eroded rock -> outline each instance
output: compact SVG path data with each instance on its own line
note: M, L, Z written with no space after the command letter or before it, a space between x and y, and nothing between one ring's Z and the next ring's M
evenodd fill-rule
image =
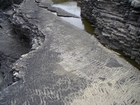
M140 73L137 69L121 58L112 51L102 46L95 37L73 26L59 18L47 10L41 8L37 6L34 0L27 0L21 7L19 11L12 17L11 21L17 35L22 33L22 35L26 36L33 45L32 40L36 40L35 42L40 43L39 39L45 38L44 43L37 49L33 50L28 53L23 55L13 64L12 68L15 72L12 73L16 78L17 82L13 84L4 90L0 92L0 105L11 105L11 103L15 105L19 105L23 104L33 105L37 104L38 105L93 105L93 103L97 105L109 104L124 105L126 104L131 105L139 105L140 101L139 95L140 93ZM46 37L38 37L43 35ZM36 27L36 29L33 28Z
M121 50L127 55L128 55L138 63L140 63L140 33L139 35L140 25L140 1L138 0L127 0L123 1L117 0L108 0L110 1L102 0L80 0L76 0L82 4L82 16L88 20L96 27L94 32L97 37L101 42L109 47L114 49Z
M18 5L24 1L22 0L0 0L0 9L7 9L8 8L14 4L18 4Z
M37 49L43 42L45 36L40 32L36 26L30 23L29 22L27 19L28 18L25 14L21 14L17 12L19 11L14 11L12 9L5 11L1 11L0 16L0 54L0 91L1 91L6 88L10 85L19 80L19 77L14 77L17 75L15 75L16 73L12 66L19 58L20 60L21 55L28 53L31 50ZM15 1L15 3L19 4L20 3L19 1Z

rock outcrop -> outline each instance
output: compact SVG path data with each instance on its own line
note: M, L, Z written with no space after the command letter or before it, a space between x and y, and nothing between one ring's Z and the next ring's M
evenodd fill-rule
M22 52L13 64L10 64L11 73L12 73L14 83L9 86L5 88L0 91L0 105L93 105L93 103L97 105L140 105L140 71L118 56L117 54L101 45L97 39L86 32L75 27L64 21L46 9L39 7L34 0L27 0L15 10L14 13L9 19L10 23L10 28L7 33L3 31L5 31L9 25L5 26L2 23L2 30L0 36L8 36L14 36L12 35L18 36L19 41L29 42L31 50L24 55L22 50L18 50ZM11 48L11 52L16 47L10 47L15 42L13 41L6 46L5 42L9 43L9 40L0 41L0 45L4 43L4 49ZM5 58L7 62L9 61L11 62L10 56L6 56L0 51L0 63L4 62L1 59ZM0 82L4 76L3 72L0 72ZM41 0L42 3L49 2L49 0ZM17 55L17 50L11 54ZM10 34L11 30L14 32ZM20 45L17 42L16 45Z
M32 24L27 20L27 16L25 14L19 13L18 12L11 9L7 9L9 10L1 11L0 12L0 92L19 79L13 75L16 72L14 71L16 70L12 69L12 65L21 57L21 55L28 53L30 50L34 50L38 48L42 43L44 41L45 37L38 29L37 26L36 26ZM1 2L3 3L3 7L0 9L5 9L9 8L12 4L10 4L10 1L0 1ZM22 1L14 0L14 3L18 4ZM8 2L9 4L9 5L7 4Z
M119 0L76 0L82 4L82 16L91 22L95 28L95 34L100 41L104 44L111 48L123 51L126 55L128 55L137 62L140 63L140 0L123 0L125 1Z

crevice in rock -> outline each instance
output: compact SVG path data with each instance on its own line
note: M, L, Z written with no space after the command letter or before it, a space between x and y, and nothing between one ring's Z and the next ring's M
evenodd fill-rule
M40 46L45 39L45 36L40 32L42 31L39 31L38 27L30 23L29 23L28 19L25 14L21 13L16 13L12 16L14 17L10 19L11 25L12 23L13 33L15 33L17 35L18 39L22 40L21 41L29 43L29 45L31 49L35 49Z
M95 28L94 35L98 38L101 43L110 48L113 49L122 51L126 56L130 56L132 60L133 58L139 65L140 63L140 49L139 51L140 45L140 37L139 33L140 27L140 8L140 2L138 2L136 3L137 0L131 0L128 4L128 0L123 1L117 0L101 1L91 0L85 1L87 0L78 0L76 1L82 4L81 8L81 12L82 16L90 22Z
M30 23L25 15L25 14L20 13L16 12L15 13L10 16L9 16L7 21L9 21L7 26L4 26L4 29L2 29L2 33L0 33L1 35L5 37L5 32L8 32L7 34L9 34L12 39L11 39L8 37L12 44L15 40L15 45L13 47L17 47L18 45L16 46L16 42L18 44L22 44L20 45L21 47L23 46L26 51L22 52L21 50L19 53L13 50L12 54L13 55L6 54L4 53L8 51L12 51L10 48L10 47L5 50L0 51L0 91L2 91L2 90L15 82L20 80L20 78L16 76L17 71L14 69L13 68L14 63L19 59L20 59L23 54L28 53L33 50L35 50L39 48L41 46L45 39L45 35L43 35L39 29L34 25ZM10 40L14 40L13 42ZM16 52L15 54L13 53ZM7 28L8 26L9 28ZM8 31L6 30L8 29ZM9 46L8 44L7 46ZM18 49L17 50L18 52ZM17 54L19 55L16 55Z
M39 2L37 2L39 7L44 8L51 12L54 12L58 15L56 16L67 17L79 18L81 18L73 14L69 13L64 10L60 8L54 7L50 4L44 3L46 4Z

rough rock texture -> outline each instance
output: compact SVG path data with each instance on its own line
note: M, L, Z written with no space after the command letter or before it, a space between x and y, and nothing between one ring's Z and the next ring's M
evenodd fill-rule
M0 105L140 105L140 71L131 65L112 51L102 46L95 37L73 26L59 18L47 10L48 9L41 8L32 0L26 0L26 2L22 4L15 14L11 16L11 21L14 28L16 34L25 36L33 45L34 50L32 50L28 53L21 56L12 66L13 73L14 79L19 80L14 83L1 91L0 92ZM41 0L42 3L49 2L49 0ZM42 40L43 44L39 44Z
M13 83L19 79L13 75L15 72L14 68L13 70L12 67L13 65L21 56L22 55L29 52L31 50L37 49L42 43L44 41L44 37L45 37L38 29L36 26L30 23L29 22L26 18L28 17L23 15L25 14L17 13L17 11L9 10L9 9L5 11L0 11L0 91L1 91L6 88ZM19 1L15 1L16 4L20 3ZM3 5L8 2L5 1Z
M29 47L29 42L21 40L13 33L13 28L11 24L9 22L9 17L1 12L0 19L1 20L0 23L1 28L0 29L0 91L13 83L13 76L11 71L12 69L12 65L15 61L19 59L21 55L26 53L29 52L30 48Z
M41 31L38 30L37 26L36 26L32 24L28 21L28 16L27 16L23 13L24 14L20 13L16 13L12 16L15 17L10 19L12 25L13 31L17 36L19 39L24 41L25 42L29 42L31 47L31 49L37 49L42 43L43 41L44 43L45 37L41 32Z
M132 59L135 59L136 62L140 63L140 0L116 0L76 0L82 4L82 16L91 22L95 28L95 35L99 38L101 42L111 48L120 50L124 52L127 55L131 56Z
M10 64L11 66L13 62L14 63L17 59L11 56L4 55L4 53L2 52L0 52L0 91L13 83L13 76L11 72L10 73L11 68Z

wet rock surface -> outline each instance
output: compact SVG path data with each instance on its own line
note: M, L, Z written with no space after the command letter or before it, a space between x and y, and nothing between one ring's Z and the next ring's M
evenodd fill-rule
M19 58L11 64L12 77L14 77L14 83L10 84L8 87L4 88L0 91L0 105L93 105L93 103L97 105L104 105L102 104L110 105L114 104L119 105L140 105L140 71L121 58L112 51L102 46L95 37L69 24L56 16L47 10L38 6L34 0L26 0L26 2L22 3L19 9L16 10L9 20L12 26L13 34L18 37L17 39L30 43L28 45L31 50L25 54L21 54ZM49 1L45 0L40 0L39 3L49 3ZM0 71L0 78L3 77L3 73Z
M111 48L123 51L125 54L131 57L131 59L136 59L134 60L138 63L140 63L140 1L138 0L126 0L122 1L118 0L99 0L101 1L95 0L76 0L82 4L81 8L82 10L81 12L82 16L91 22L95 28L95 34L99 39L101 43Z

